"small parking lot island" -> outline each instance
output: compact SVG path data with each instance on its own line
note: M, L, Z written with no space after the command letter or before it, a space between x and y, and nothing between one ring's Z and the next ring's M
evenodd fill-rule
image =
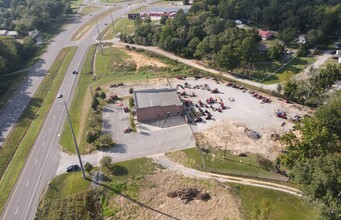
M176 116L182 116L184 111L184 106L177 94L176 89L162 88L164 89L156 89L140 90L134 91L134 95L137 117L137 121L141 122L146 121L167 119L168 118Z

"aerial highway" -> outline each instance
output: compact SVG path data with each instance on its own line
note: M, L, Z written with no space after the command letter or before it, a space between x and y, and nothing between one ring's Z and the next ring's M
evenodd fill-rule
M63 102L65 101L70 105L72 98L73 91L77 83L78 75L71 73L75 70L80 70L82 66L82 62L89 46L95 43L98 35L97 29L93 27L89 35L78 41L70 41L72 36L84 22L91 18L87 16L65 27L63 31L51 41L49 46L46 51L30 74L27 80L15 95L2 113L1 121L0 128L6 127L6 132L2 131L2 136L6 137L6 133L12 127L39 85L43 77L62 47L77 45L78 49L70 65L59 91L64 96L61 98L56 98L50 110L24 166L1 215L1 219L19 220L26 219L33 219L41 194L48 183L56 174L59 163L60 157L59 137L62 131L66 117L66 114ZM154 0L133 4L129 6L113 12L113 19L115 20L123 16L130 11L142 6L157 2ZM110 15L99 22L99 30L102 31L106 28L106 23L111 23L111 17ZM92 14L94 16L110 8L106 7L97 12ZM13 111L20 107L21 111Z

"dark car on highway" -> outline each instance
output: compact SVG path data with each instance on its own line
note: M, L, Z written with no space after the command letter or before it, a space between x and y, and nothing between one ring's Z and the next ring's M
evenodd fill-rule
M74 172L80 170L80 169L79 165L72 165L68 167L67 166L66 172Z

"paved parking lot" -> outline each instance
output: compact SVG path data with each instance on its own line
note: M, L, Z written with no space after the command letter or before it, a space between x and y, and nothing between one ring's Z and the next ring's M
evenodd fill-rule
M137 132L132 132L124 135L123 130L129 127L129 113L124 113L122 107L113 104L105 107L103 111L103 132L107 132L111 134L117 145L113 150L121 152L123 157L140 156L140 157L182 149L194 146L194 141L191 129L189 125L187 125L182 117L176 117L169 119L157 121L153 121L148 123L136 123Z

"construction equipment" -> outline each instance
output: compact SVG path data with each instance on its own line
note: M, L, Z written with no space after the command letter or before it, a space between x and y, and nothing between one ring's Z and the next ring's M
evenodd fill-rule
M213 88L215 89L211 90L211 93L219 93L219 90L217 88Z
M276 113L276 117L280 118L287 119L287 116L285 112L283 111L277 111Z

